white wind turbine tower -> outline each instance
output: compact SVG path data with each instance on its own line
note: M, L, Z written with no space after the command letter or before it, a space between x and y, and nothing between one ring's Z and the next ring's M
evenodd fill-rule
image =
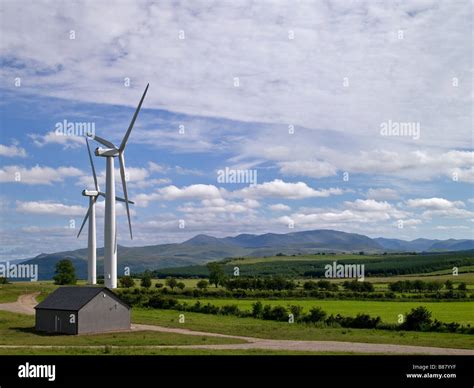
M106 197L104 193L100 191L98 184L96 173L89 145L87 138L86 137L86 142L88 153L93 175L95 190L88 190L86 189L82 191L82 195L89 197L89 207L77 236L79 237L86 222L89 218L88 231L88 284L96 284L96 229L95 206L98 196ZM117 201L125 202L125 200L119 197L115 197ZM135 203L131 201L127 202L131 204Z
M104 276L105 286L109 288L117 288L117 246L116 242L117 234L116 226L115 195L114 162L114 156L119 158L121 178L127 213L130 235L131 239L133 239L125 174L125 166L124 153L125 147L147 92L149 84L147 85L141 99L133 116L131 122L118 149L113 143L95 135L91 135L92 138L103 145L108 148L96 148L95 155L106 158L106 182L105 205L104 234Z

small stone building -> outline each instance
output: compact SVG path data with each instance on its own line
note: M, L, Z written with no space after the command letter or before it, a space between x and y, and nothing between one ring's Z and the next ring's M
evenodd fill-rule
M98 287L64 286L57 289L52 293L42 302L35 307L36 313L36 330L51 333L76 334L97 333L113 331L129 330L131 323L131 308L114 293L106 287Z

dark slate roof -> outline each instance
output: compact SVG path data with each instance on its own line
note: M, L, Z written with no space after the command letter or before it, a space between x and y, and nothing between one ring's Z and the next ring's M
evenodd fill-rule
M78 311L97 295L101 292L106 292L107 294L125 305L127 305L122 301L111 291L105 287L96 287L64 286L58 288L43 301L36 306L35 309L67 310L72 311Z

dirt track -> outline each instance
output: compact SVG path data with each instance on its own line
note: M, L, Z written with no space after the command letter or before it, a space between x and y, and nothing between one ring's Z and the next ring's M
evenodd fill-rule
M37 304L36 298L39 294L39 292L35 293L21 295L16 302L0 304L0 310L18 313L26 314L30 315L34 315L35 311L34 308Z
M135 348L152 348L156 349L177 348L202 349L229 350L240 350L257 349L287 351L328 352L346 352L370 354L418 354L441 355L474 355L474 350L402 345L326 341L271 340L249 337L237 336L206 332L196 331L180 328L173 328L141 324L132 324L132 331L153 331L186 335L215 337L239 339L246 341L246 343L238 344L203 345L159 346L138 346ZM33 315L38 293L21 295L16 302L0 304L0 310ZM39 345L31 346L0 345L0 348L22 348L26 347L47 349L72 347L79 348L101 348L101 346L43 346ZM118 346L112 346L112 348L121 348Z

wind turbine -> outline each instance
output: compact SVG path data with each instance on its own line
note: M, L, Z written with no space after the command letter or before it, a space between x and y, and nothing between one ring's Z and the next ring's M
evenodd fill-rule
M88 230L88 284L96 284L96 233L95 204L99 196L105 197L105 193L101 192L99 188L95 169L88 141L86 137L86 142L88 153L93 175L95 190L89 190L85 189L81 192L83 196L89 197L89 207L78 233L77 238L79 237L88 218L89 219ZM116 201L125 202L125 200L119 197L115 197ZM127 202L131 204L135 203L131 201Z
M121 143L118 149L112 142L95 135L90 135L90 137L107 148L96 148L95 155L106 158L106 182L105 205L104 234L104 278L105 286L109 288L117 288L117 254L116 233L115 190L114 165L114 158L119 157L120 172L127 213L130 236L132 240L133 238L129 207L128 195L125 176L125 166L124 153L125 147L147 92L149 85L148 83L133 116L129 126Z

